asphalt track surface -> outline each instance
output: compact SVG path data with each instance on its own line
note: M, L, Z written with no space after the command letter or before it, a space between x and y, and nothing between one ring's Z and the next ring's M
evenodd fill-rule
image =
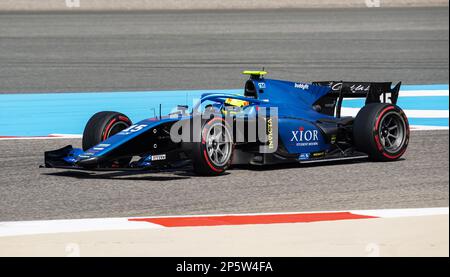
M96 173L38 168L43 158L42 152L72 143L79 146L80 140L26 140L0 141L1 156L0 161L0 221L65 218L112 217L163 215L303 211L430 207L449 206L449 131L414 131L408 150L403 160L387 163L360 162L305 166L288 166L261 169L255 168L239 168L229 171L227 175L216 177L198 177L187 171L145 174L115 173L108 172Z
M162 13L0 14L0 92L115 91L177 89L240 88L244 79L238 74L242 69L266 67L274 78L305 80L330 79L397 81L413 84L448 83L449 12L447 8L420 8L414 9L311 10L299 11L174 12ZM390 163L352 163L267 169L242 168L231 170L227 175L214 178L193 176L190 172L147 174L99 173L95 174L37 168L43 161L43 152L69 144L80 145L80 140L0 140L0 221L40 219L225 213L430 207L449 206L449 131L421 131L412 133L410 146L403 160Z
M419 84L448 83L449 69L449 10L445 7L432 8L370 8L364 9L241 11L199 12L192 11L172 12L120 13L68 13L64 14L46 13L24 14L4 13L0 15L0 92L107 91L198 89L220 89L241 88L245 79L240 73L244 69L259 69L265 66L272 78L305 81L332 79L340 80L401 81L407 84Z

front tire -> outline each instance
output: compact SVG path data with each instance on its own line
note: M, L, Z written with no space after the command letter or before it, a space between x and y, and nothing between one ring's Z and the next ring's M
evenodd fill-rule
M82 144L83 151L85 151L104 141L110 137L131 126L132 124L131 120L125 115L121 113L110 111L103 111L97 113L92 116L86 125L83 133ZM127 167L131 160L131 156L130 158L124 158L107 164L106 166L113 167Z
M356 148L360 151L368 154L369 158L375 161L391 161L399 159L403 155L407 148L409 141L409 135L410 133L408 120L402 109L395 105L384 103L372 103L363 107L358 113L355 119L353 127L353 135Z
M222 117L215 117L205 122L202 128L201 138L201 142L194 142L192 151L194 171L197 175L208 176L215 176L223 174L228 169L231 164L234 147L231 130Z
M125 129L131 126L132 124L131 120L128 117L121 113L110 111L103 111L95 114L91 117L86 125L83 133L82 144L83 152L89 149L112 136Z

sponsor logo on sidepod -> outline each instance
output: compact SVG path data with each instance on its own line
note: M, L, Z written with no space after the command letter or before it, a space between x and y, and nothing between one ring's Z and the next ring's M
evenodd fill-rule
M151 161L156 161L165 160L166 158L166 154L163 154L159 155L155 155L151 156Z
M299 160L308 160L310 157L310 153L301 153L299 156Z
M269 149L274 149L273 133L272 122L272 118L269 118L267 121L267 131L268 137Z
M304 90L308 90L309 89L309 85L304 83L295 83L294 86L295 88L299 88Z
M292 136L290 141L294 143L295 143L296 146L313 146L318 145L318 131L316 130L305 130L304 127L301 127L297 130L292 131Z

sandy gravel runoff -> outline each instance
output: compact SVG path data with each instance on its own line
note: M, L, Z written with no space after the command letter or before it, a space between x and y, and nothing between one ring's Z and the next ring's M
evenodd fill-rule
M106 231L9 237L0 238L0 256L352 256L449 256L449 216L445 215L397 218L386 218L308 223L206 227L191 227L125 231Z

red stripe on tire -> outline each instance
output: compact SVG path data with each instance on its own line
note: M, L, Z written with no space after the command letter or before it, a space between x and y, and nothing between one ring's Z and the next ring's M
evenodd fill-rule
M377 120L375 130L376 134L375 135L375 139L377 146L381 152L384 156L390 159L395 159L401 156L406 150L406 148L405 148L399 153L395 155L391 155L386 153L383 148L379 140L378 134L379 124L383 115L388 111L396 108L393 106L389 106L381 112ZM406 128L407 135L409 135L409 125L406 116L403 115L405 114L401 114L402 117L404 117Z
M378 131L379 127L379 124L381 119L385 112L389 111L390 110L394 109L394 106L390 106L388 107L381 112L379 116L375 125L375 129L376 127L375 131Z
M203 154L208 166L214 171L219 173L224 171L224 170L214 167L210 161L206 150L204 150ZM219 120L219 121L223 121L223 122L226 126L226 122L221 118L215 118L211 120L204 126L208 126L212 123ZM206 132L207 130L205 129L202 134L202 144L206 144Z
M399 154L395 155L391 156L393 155L390 155L383 151L382 154L386 157L391 159L395 159L401 156L406 150L406 148L402 150Z
M116 122L118 120L114 119L107 125L108 126L104 129L106 130L104 131L102 140L106 140L107 139L107 135L109 131L110 127L111 129L112 124Z
M207 152L208 151L204 150L204 156L206 161L208 165L213 171L218 172L223 172L223 170L218 169L214 167L211 163L207 154Z
M383 148L380 142L378 135L376 134L374 138L375 138L375 140L378 150L382 151L383 149Z
M118 119L129 124L131 123L130 120L131 119L126 118L128 117L122 116L117 117L120 118Z

